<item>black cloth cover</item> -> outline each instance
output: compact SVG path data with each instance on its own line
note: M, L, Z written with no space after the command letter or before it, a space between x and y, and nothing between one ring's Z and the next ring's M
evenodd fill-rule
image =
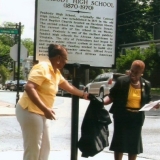
M84 117L81 128L81 136L78 142L78 147L82 153L82 157L87 157L91 156L91 157L95 155L101 151L107 146L109 146L108 137L109 135L108 126L111 122L110 116L108 111L104 108L103 99L100 98L90 94L89 96L90 102Z

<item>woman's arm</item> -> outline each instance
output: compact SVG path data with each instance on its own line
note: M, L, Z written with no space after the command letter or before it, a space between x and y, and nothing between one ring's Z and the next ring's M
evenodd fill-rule
M104 100L104 105L107 105L113 102L111 98L109 96L105 96L107 97L104 97L103 102Z
M87 100L88 99L88 95L90 94L84 92L84 91L78 89L72 85L66 80L58 86L60 87L60 88L74 95L78 96Z
M47 107L40 98L36 90L36 89L38 85L35 83L30 81L29 80L25 86L25 90L28 96L31 100L38 108L44 112L46 118L51 119L55 119L54 114L55 114L53 110L49 108L47 108Z

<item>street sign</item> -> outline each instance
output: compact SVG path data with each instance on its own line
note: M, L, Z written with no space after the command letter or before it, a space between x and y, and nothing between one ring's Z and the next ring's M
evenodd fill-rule
M18 29L12 28L0 28L0 33L9 34L18 34Z
M15 61L19 60L18 59L17 55L18 57L18 44L16 44L10 48L10 57ZM25 59L26 59L28 55L28 51L25 47L25 46L21 44L20 51L20 63Z

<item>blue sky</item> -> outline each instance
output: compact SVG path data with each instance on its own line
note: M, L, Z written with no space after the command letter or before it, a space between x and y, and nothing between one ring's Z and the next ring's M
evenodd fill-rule
M34 20L35 0L0 0L0 25L5 22L10 22L17 23L21 22L22 25L24 25L24 33L21 35L22 39L27 38L35 39L34 38Z

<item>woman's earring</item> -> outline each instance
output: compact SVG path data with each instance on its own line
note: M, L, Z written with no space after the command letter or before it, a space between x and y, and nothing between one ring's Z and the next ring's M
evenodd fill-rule
M143 74L140 75L143 76Z

